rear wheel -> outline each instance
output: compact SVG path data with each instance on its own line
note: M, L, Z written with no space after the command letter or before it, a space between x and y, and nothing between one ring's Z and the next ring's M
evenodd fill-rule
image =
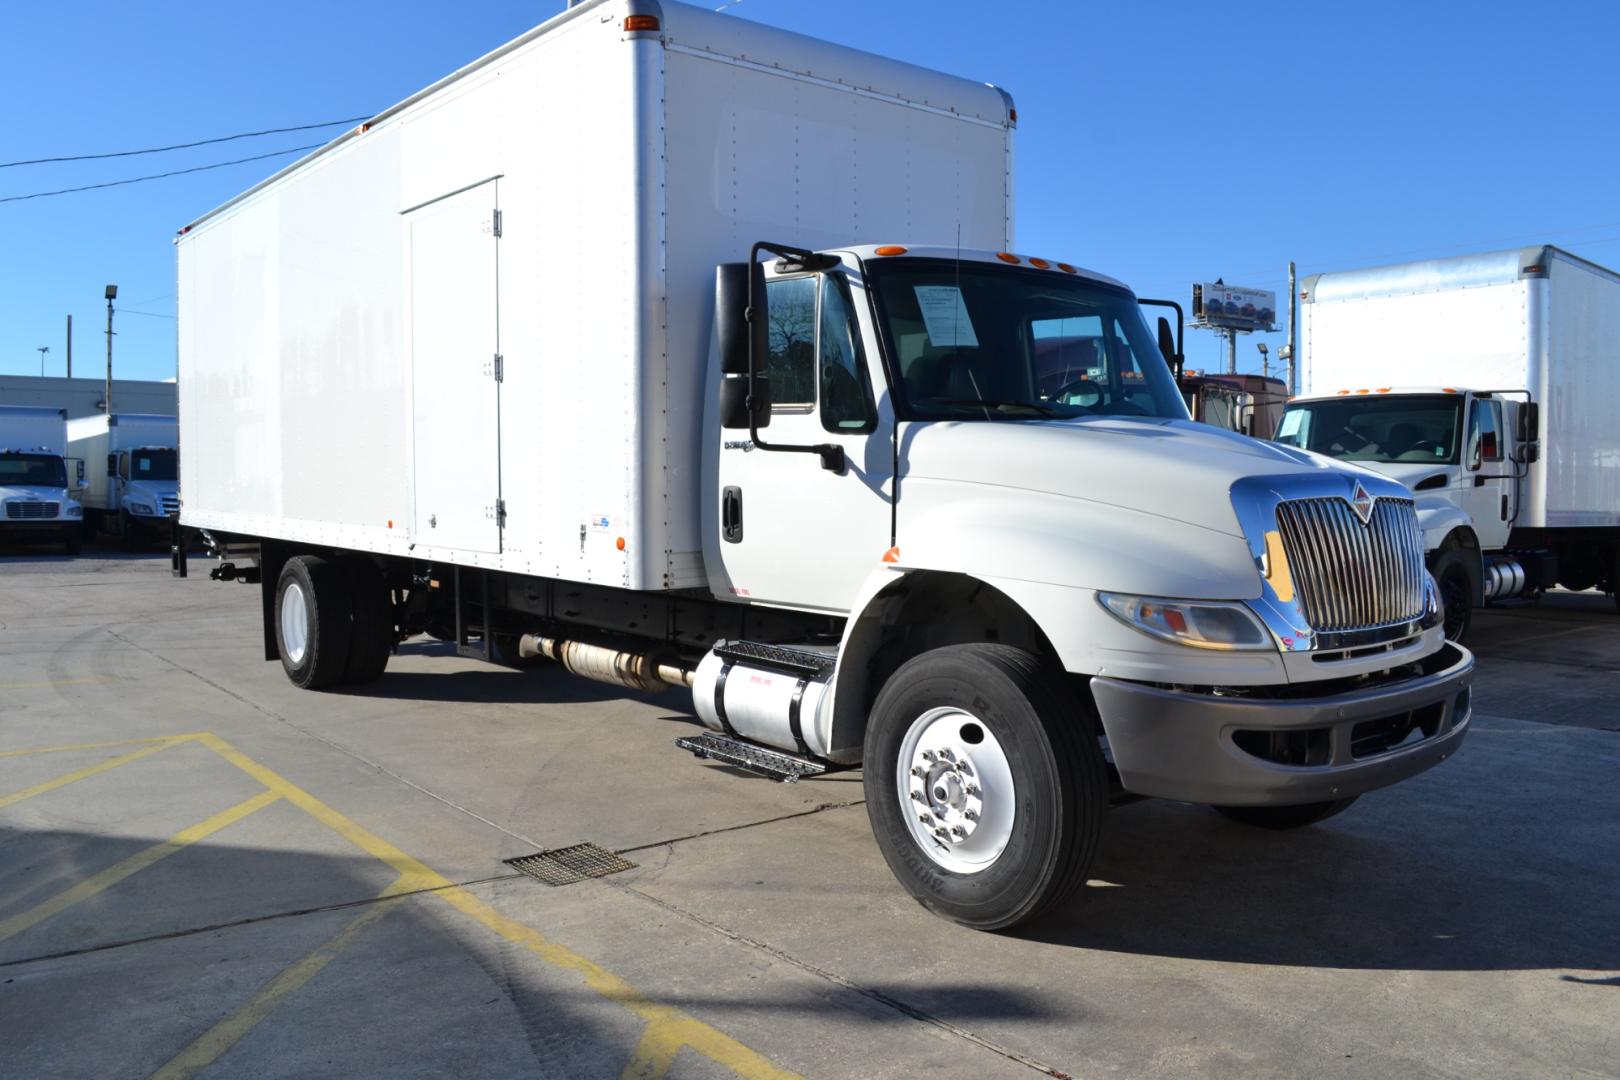
M1096 849L1108 793L1105 768L1088 712L1058 677L1025 651L999 645L970 644L939 648L907 661L888 680L874 705L864 745L865 791L869 817L882 853L899 882L927 909L970 927L999 931L1037 917L1066 900L1083 882Z
M353 615L352 635L342 682L348 685L364 685L373 682L383 674L396 641L392 602L384 575L372 559L358 556L345 559L342 565L347 572Z
M1327 819L1345 810L1357 800L1355 796L1338 800L1287 806L1214 806L1216 811L1232 820L1251 826L1276 830L1284 830L1307 826Z
M335 685L344 676L352 634L352 615L347 581L339 566L317 556L301 555L287 559L278 580L275 609L276 636L279 654L289 680L303 689L319 689Z

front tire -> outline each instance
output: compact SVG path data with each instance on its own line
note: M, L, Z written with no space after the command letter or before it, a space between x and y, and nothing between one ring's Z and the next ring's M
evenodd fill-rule
M75 558L81 554L83 542L83 527L76 525L65 530L63 539L67 555Z
M1433 572L1440 591L1445 639L1461 644L1464 640L1471 625L1474 591L1473 582L1463 555L1451 550L1436 560Z
M872 710L863 748L867 812L879 847L896 878L927 909L974 929L1002 930L1036 918L1068 899L1083 883L1096 849L1107 802L1107 777L1091 714L1058 676L1027 652L1002 645L972 644L937 648L905 662L886 682Z
M352 614L347 582L340 566L316 556L302 554L288 559L278 579L275 608L275 622L278 650L287 678L302 689L323 689L341 681L347 664L352 633Z
M1356 801L1357 796L1342 799L1308 804L1277 806L1213 806L1214 810L1231 820L1250 826L1275 830L1285 830L1309 826L1341 813Z

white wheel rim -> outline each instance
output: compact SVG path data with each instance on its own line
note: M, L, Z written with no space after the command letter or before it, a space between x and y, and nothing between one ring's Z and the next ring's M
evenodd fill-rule
M1016 791L1006 754L987 726L967 712L948 706L928 710L914 721L903 738L897 764L896 782L900 809L919 847L933 862L952 872L970 874L984 871L1000 857L1010 839L1016 814Z
M289 582L282 594L280 610L280 625L283 647L290 662L295 665L301 663L306 651L308 639L308 619L306 598L300 584L294 581Z

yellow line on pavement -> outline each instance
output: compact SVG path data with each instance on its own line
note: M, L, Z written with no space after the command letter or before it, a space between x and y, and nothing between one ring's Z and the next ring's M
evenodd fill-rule
M630 1061L622 1072L620 1080L662 1080L671 1066L682 1045L680 1040L670 1037L675 1034L667 1024L655 1021L648 1023Z
M190 739L194 736L182 736L163 741L67 774L0 798L0 808L4 808L29 798L99 774L151 755Z
M265 791L231 808L178 832L167 840L151 846L92 876L27 911L0 922L0 942L76 904L92 897L161 860L279 800L282 796L276 791Z
M434 895L504 939L525 948L546 963L578 973L596 993L627 1008L659 1030L655 1042L689 1047L748 1080L790 1080L798 1075L781 1069L756 1051L672 1007L656 1003L616 975L583 956L553 942L534 929L505 916L474 895L341 814L213 734L201 734L197 740L364 851L398 871L413 890L430 888Z
M170 743L192 739L194 735L130 739L111 741L38 747L5 751L0 751L0 758L15 757L71 751L107 748L130 745L160 743Z
M300 989L318 974L366 929L393 909L401 901L397 894L415 887L403 874L357 917L348 922L337 935L275 976L246 1004L201 1035L153 1075L152 1080L185 1080L210 1066L278 1007L282 999Z

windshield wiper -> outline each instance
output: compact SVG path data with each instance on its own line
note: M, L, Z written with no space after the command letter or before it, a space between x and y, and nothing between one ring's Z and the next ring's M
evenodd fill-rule
M1045 403L1019 400L976 399L956 399L928 398L927 402L951 406L960 406L1004 409L1023 408L1047 417L1059 417L1065 415L1052 406Z

